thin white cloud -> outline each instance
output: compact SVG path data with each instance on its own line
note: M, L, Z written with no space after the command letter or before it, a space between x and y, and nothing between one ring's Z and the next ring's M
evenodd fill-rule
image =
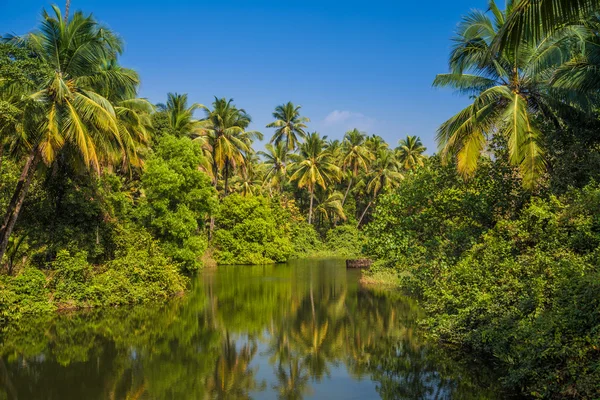
M373 127L375 120L361 113L344 110L334 110L326 116L323 122L323 127L349 129L356 128L362 130L367 130Z

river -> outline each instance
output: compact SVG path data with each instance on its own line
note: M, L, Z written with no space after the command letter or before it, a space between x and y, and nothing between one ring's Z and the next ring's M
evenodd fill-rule
M360 271L346 269L342 260L299 260L287 264L263 266L228 266L202 272L194 278L189 293L166 303L28 318L3 330L0 349L0 399L46 400L115 399L425 399L496 399L493 374L466 355L453 356L440 346L424 340L417 326L422 314L415 302L391 291L364 288L359 283Z

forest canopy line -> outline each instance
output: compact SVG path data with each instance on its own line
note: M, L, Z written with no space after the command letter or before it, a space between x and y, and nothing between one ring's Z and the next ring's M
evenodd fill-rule
M120 63L124 43L116 33L81 11L44 10L38 29L23 36L4 36L0 42L0 211L0 322L12 321L27 313L43 313L57 309L140 303L173 296L188 287L188 274L208 265L277 263L300 257L332 255L350 257L366 255L377 261L364 280L391 283L417 296L429 315L424 324L431 336L489 357L503 371L502 384L511 392L538 398L600 398L600 301L599 290L600 219L600 72L600 3L596 0L508 0L504 9L491 0L486 10L472 10L459 22L448 61L448 71L433 77L433 85L468 96L470 104L438 127L438 153L428 156L419 136L405 136L390 144L380 136L352 128L340 140L312 130L300 104L290 102L274 106L271 122L259 131L251 130L252 116L231 98L215 96L211 104L198 104L185 93L166 93L165 104L154 104L139 96L140 76Z

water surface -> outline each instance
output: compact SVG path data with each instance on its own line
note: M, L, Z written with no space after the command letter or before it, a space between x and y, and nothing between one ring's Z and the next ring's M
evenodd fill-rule
M341 260L308 260L273 266L231 266L201 273L189 293L166 304L72 313L25 320L3 331L0 346L0 399L246 399L496 399L487 371L470 360L452 357L439 346L424 341L417 329L417 320L422 317L415 303L395 293L362 288L359 284L359 271L347 270Z

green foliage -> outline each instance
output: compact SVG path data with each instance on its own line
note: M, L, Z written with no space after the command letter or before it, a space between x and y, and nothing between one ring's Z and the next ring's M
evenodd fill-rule
M320 254L324 251L324 245L319 235L314 226L304 221L301 221L292 225L292 234L293 256L296 258L300 258L309 257Z
M365 241L363 233L353 224L346 224L344 225L337 226L327 232L325 244L327 250L340 257L352 257L361 255Z
M293 250L290 234L290 218L281 218L285 211L280 204L265 197L259 196L244 197L236 194L227 197L221 202L217 228L213 242L216 249L215 258L219 264L263 264L277 262L286 262Z
M141 221L162 241L165 253L188 270L195 270L201 266L200 258L208 246L206 235L203 231L204 222L208 215L216 206L216 193L207 175L198 169L203 157L200 145L187 138L178 138L168 135L160 140L153 156L148 160L146 170L142 178L142 188L145 196L141 198L137 212Z
M380 198L372 223L367 227L367 252L378 259L370 278L398 279L402 286L420 297L429 315L427 323L432 335L446 342L461 345L492 357L503 366L505 387L522 391L534 397L555 398L594 398L599 395L597 383L600 379L597 350L600 346L600 302L597 295L600 279L598 264L600 252L600 188L595 184L569 192L561 197L532 197L529 202L509 173L499 174L503 163L498 160L488 165L493 169L478 173L469 183L456 178L452 169L431 163L407 179L397 191ZM395 271L395 277L384 277L390 271Z

